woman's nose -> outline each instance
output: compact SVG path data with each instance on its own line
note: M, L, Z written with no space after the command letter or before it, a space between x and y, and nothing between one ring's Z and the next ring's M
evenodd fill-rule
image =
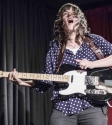
M69 17L71 14L69 12L67 16Z
M75 14L71 13L68 13L67 17L73 16Z

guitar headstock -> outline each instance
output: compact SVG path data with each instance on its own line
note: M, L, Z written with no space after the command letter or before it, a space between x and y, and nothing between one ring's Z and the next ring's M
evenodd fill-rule
M3 71L0 71L0 78L3 77Z

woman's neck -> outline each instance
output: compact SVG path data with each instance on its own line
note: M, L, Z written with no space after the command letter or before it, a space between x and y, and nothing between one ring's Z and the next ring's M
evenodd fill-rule
M78 48L81 46L79 44L72 40L67 40L67 42L66 47L71 49Z
M72 42L75 41L76 37L76 32L74 32L70 34L69 38Z
M67 47L72 49L80 47L79 46L77 42L76 44L76 34L74 34L72 33L69 37L69 38L66 43L67 43L66 46Z
M81 46L82 42L82 38L79 38L77 43L76 38L76 34L71 34L69 38L66 43L67 43L66 46L67 47L72 49L77 48L79 48Z

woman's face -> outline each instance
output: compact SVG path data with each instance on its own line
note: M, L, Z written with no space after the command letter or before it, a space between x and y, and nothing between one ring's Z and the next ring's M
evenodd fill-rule
M70 9L66 10L63 14L62 17L63 21L68 29L71 31L74 31L75 27L79 24L79 21L77 16L74 12L71 6Z

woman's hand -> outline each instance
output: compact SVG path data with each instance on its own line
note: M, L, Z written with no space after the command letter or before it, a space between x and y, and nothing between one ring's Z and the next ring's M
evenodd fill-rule
M9 73L8 77L10 81L17 83L17 85L26 86L30 87L34 87L35 85L34 81L32 80L22 81L22 80L18 78L18 73L15 68L14 68L12 72Z
M18 71L17 73L16 69L12 69L14 70L10 72L9 75L9 81L10 79L13 83L14 82L18 80Z
M77 32L77 31L79 27L79 20L77 18L74 24L73 31L76 32Z
M18 78L18 73L14 67L13 71L10 72L8 76L9 80L13 82L15 82L19 85L21 85L22 81L22 80Z
M86 60L88 59L84 59L82 60L76 59L76 62L78 62L81 69L88 69L86 68L93 69L94 67L93 66L93 62L91 61Z

